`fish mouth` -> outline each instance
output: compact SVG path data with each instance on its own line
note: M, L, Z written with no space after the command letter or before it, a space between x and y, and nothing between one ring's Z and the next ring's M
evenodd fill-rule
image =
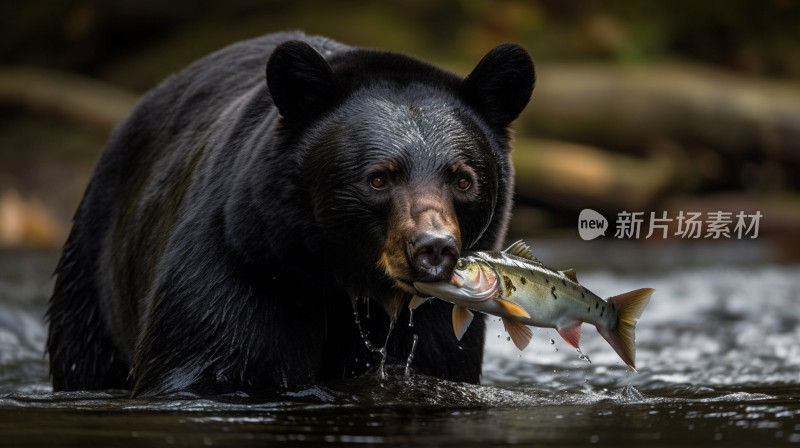
M455 272L450 281L430 282L414 282L413 286L417 291L427 295L436 297L446 300L466 300L474 302L481 302L486 301L494 297L497 293L499 289L499 284L496 276L490 280L480 269L473 283L475 287L465 286L467 279Z

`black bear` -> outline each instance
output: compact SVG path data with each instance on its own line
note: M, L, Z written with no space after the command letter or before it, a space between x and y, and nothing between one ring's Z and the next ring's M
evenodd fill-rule
M54 390L129 389L133 395L157 395L181 391L204 395L236 392L258 395L364 375L384 361L387 366L407 364L415 373L477 384L481 374L485 325L478 318L459 342L449 323L452 306L431 300L411 314L404 305L413 294L412 282L448 279L462 248L497 249L503 242L512 200L513 175L509 157L510 124L530 101L535 75L531 56L520 46L505 43L488 52L466 79L402 54L357 48L297 32L273 34L229 46L198 61L149 92L112 135L80 205L56 271L55 289L48 308L49 334L47 345Z

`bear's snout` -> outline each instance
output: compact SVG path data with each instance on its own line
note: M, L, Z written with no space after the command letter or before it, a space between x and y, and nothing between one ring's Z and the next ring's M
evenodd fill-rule
M448 233L423 232L412 239L407 246L409 260L421 276L420 281L432 282L449 280L460 253L456 238Z

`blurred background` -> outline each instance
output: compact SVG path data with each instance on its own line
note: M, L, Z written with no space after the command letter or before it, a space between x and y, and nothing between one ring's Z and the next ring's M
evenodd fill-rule
M532 237L559 254L572 247L625 257L625 247L634 245L669 254L672 247L689 247L688 257L702 259L705 249L722 245L729 250L708 252L731 259L754 257L761 261L792 262L800 257L800 0L769 0L761 2L693 1L631 2L627 1L531 0L480 1L466 0L395 0L380 2L306 0L302 1L75 0L0 3L0 248L58 248L65 240L72 216L113 126L125 117L142 94L199 57L233 42L280 30L300 29L310 34L322 34L348 44L405 52L465 75L490 48L507 40L523 44L535 58L538 79L531 104L514 126L516 134L514 159L517 175L516 208L509 238ZM680 212L724 212L736 213L761 214L758 238L685 239L676 234L677 222L671 221L669 235L646 238L649 212L677 217ZM606 216L612 228L596 241L583 242L578 233L578 214L588 207ZM641 238L614 238L614 221L620 212L645 212Z

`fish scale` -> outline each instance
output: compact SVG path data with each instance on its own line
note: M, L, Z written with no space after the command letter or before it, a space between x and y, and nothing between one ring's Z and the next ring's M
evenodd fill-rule
M510 281L501 283L501 296L509 298L513 297L514 301L521 303L528 300L537 302L537 313L531 313L531 318L519 318L518 320L527 325L543 327L567 317L563 310L565 306L574 306L577 312L585 308L587 313L581 313L582 321L598 325L600 319L604 319L603 325L610 326L617 317L616 313L604 313L602 317L599 310L596 317L592 315L593 305L599 308L601 302L605 304L604 300L558 271L549 271L540 267L534 267L535 271L518 262L512 254L504 257L497 257L494 261L508 269L508 275L503 275ZM524 284L518 280L519 289L513 280L515 274L519 279L532 274L532 278ZM535 282L535 277L537 270L539 275L546 279L544 284ZM574 303L564 305L565 300ZM560 299L563 303L555 303ZM503 263L505 260L512 263ZM529 284L533 287L525 287ZM514 289L511 292L509 286Z
M564 340L580 351L581 326L584 322L593 324L631 370L635 370L635 325L643 310L647 305L654 290L649 288L638 289L604 300L580 284L574 270L559 271L548 268L532 255L529 247L523 241L518 241L502 252L477 251L467 252L458 261L452 277L449 281L427 283L418 282L413 285L420 294L411 301L410 308L415 308L424 301L423 296L430 296L454 303L452 318L455 334L460 340L472 320L472 310L501 317L511 339L521 351L530 343L532 332L527 326L555 328Z

